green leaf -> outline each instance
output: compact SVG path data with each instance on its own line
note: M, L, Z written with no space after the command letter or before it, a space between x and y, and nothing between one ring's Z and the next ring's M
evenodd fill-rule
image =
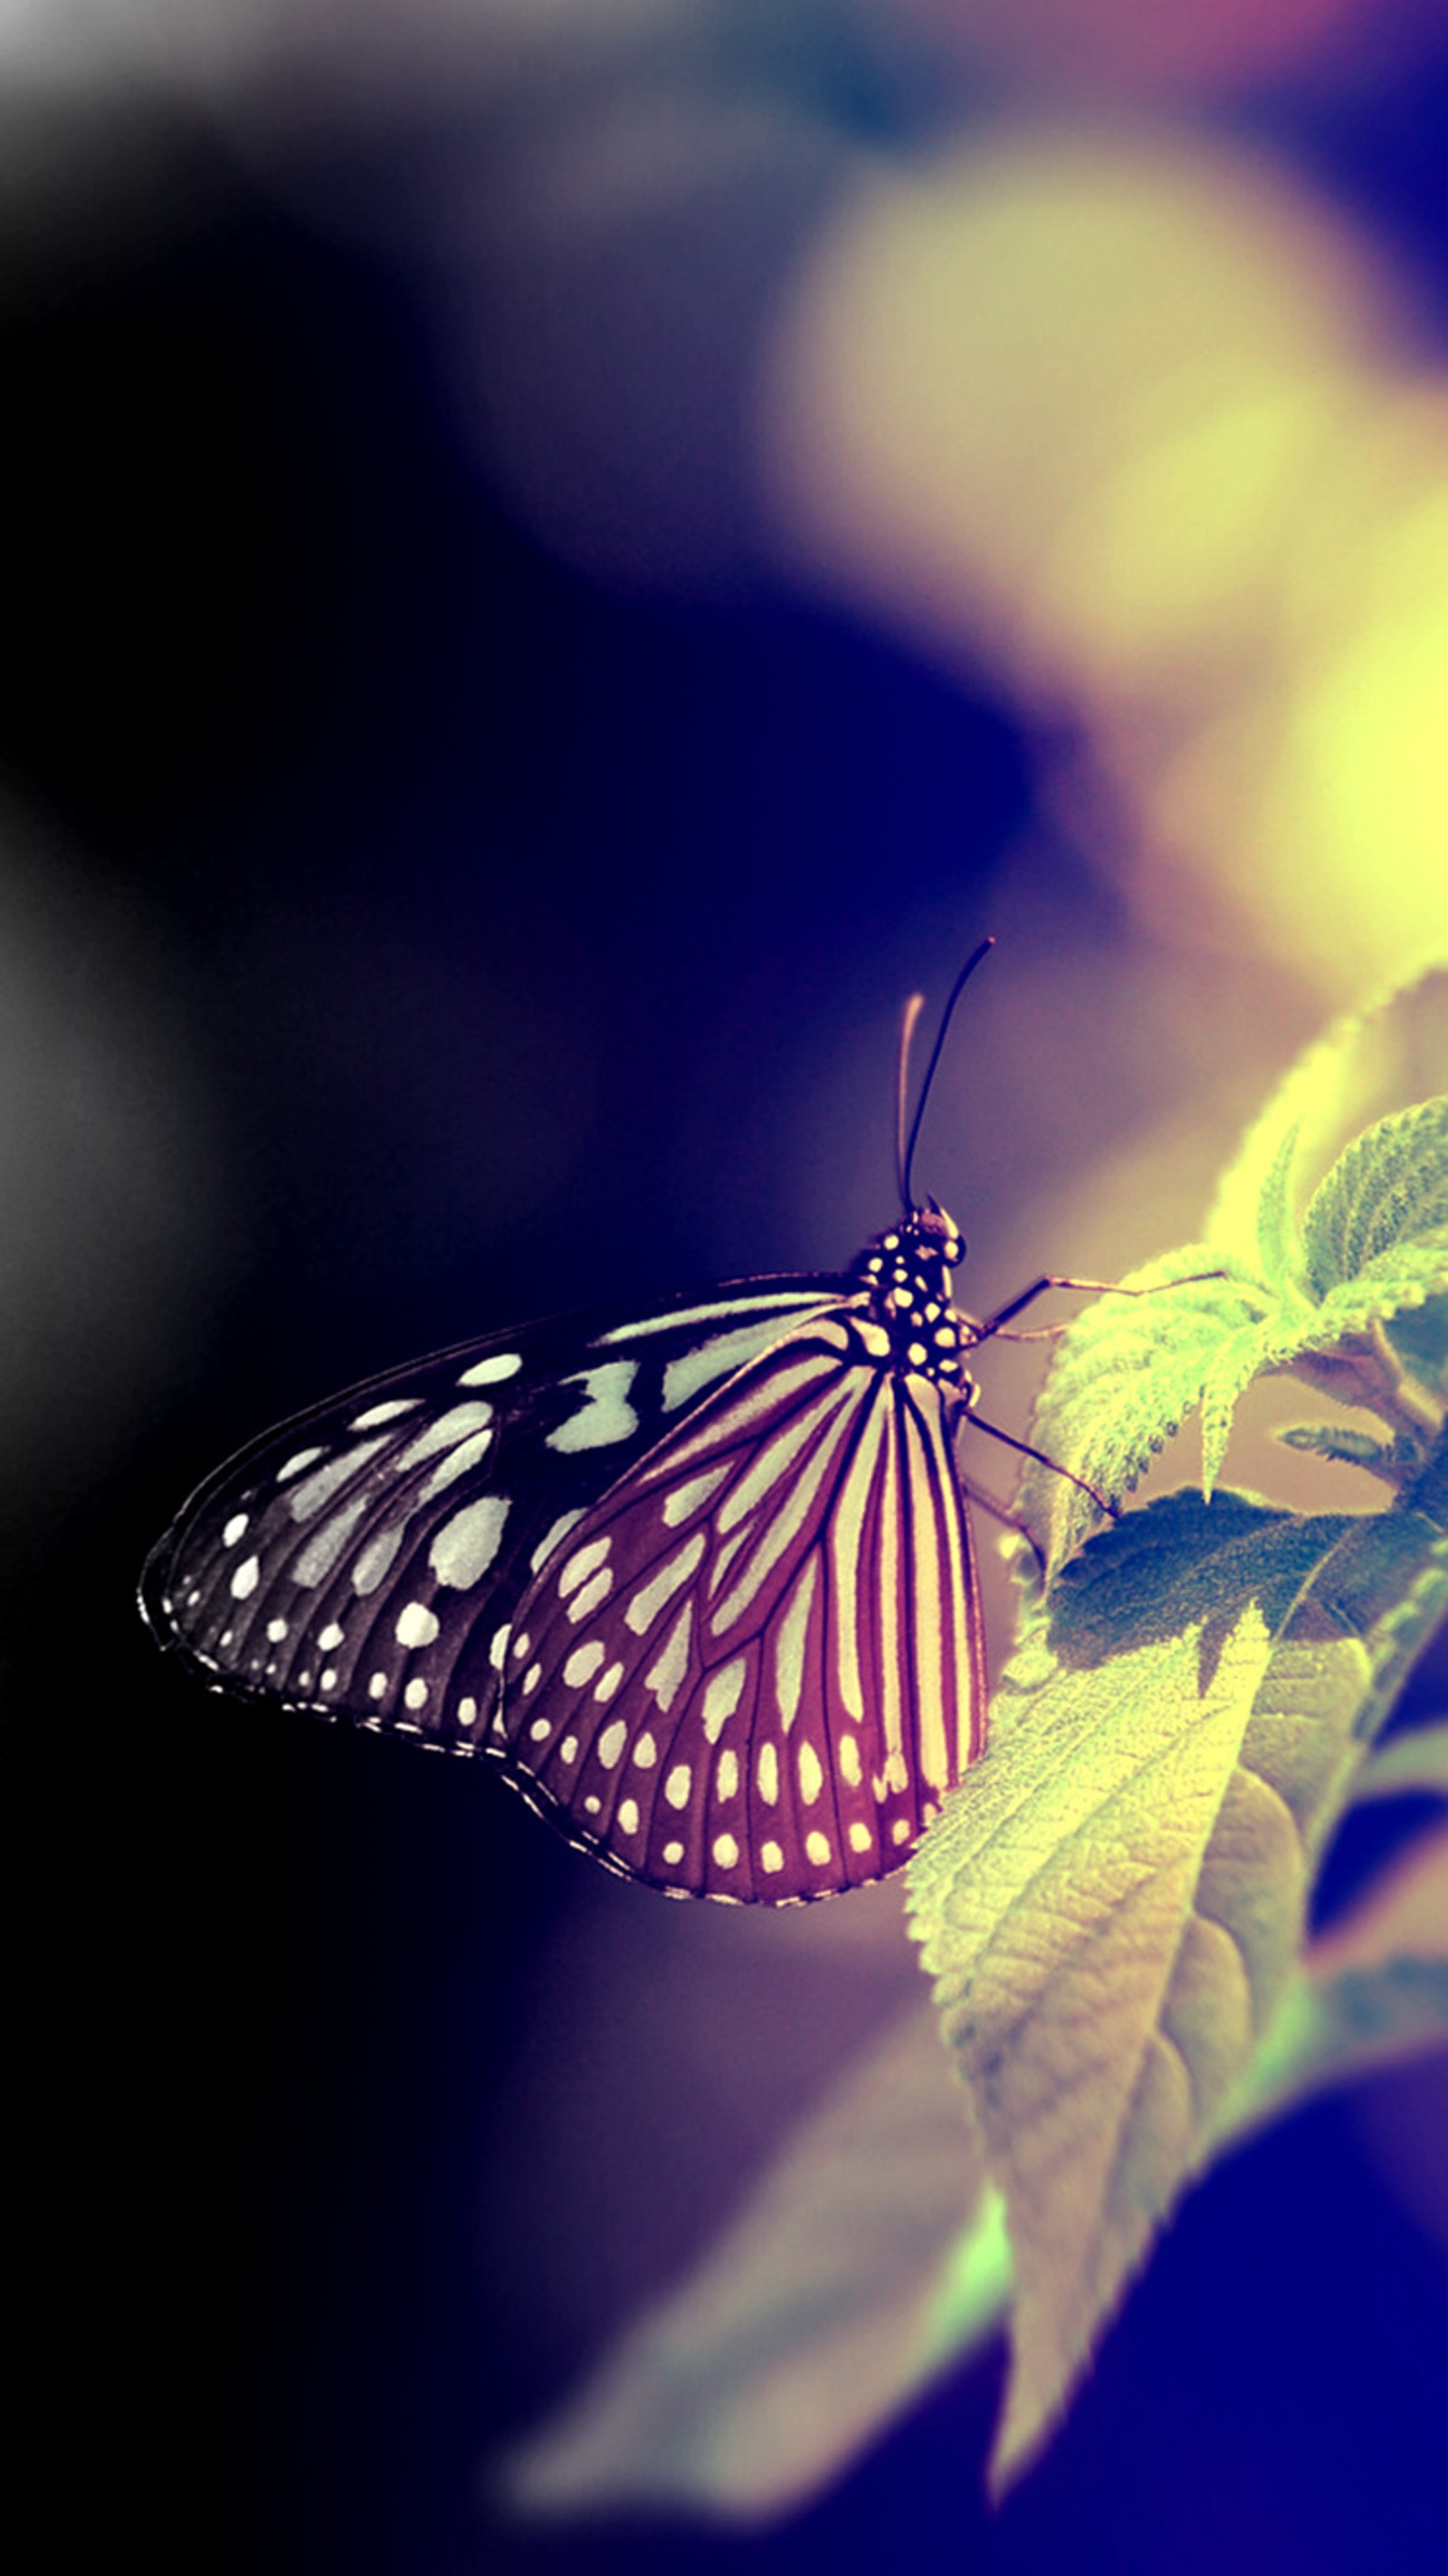
M630 2329L575 2398L503 2464L509 2500L531 2513L560 2514L607 2505L680 2506L751 2520L788 2509L819 2487L945 2363L996 2331L1007 2296L1011 2264L997 2199L986 2194L967 2104L925 2005L859 2061L756 2186L734 2225L681 2285Z
M1302 1249L1307 1284L1318 1299L1366 1272L1392 1274L1395 1255L1410 1247L1435 1250L1440 1268L1439 1289L1448 1289L1448 1098L1437 1098L1382 1119L1348 1146L1316 1191L1303 1222Z
M1115 1500L1130 1491L1151 1461L1202 1398L1224 1345L1258 1330L1267 1299L1255 1284L1239 1277L1196 1278L1214 1259L1202 1246L1189 1246L1130 1273L1117 1294L1102 1297L1081 1312L1063 1334L1033 1418L1032 1441L1049 1456ZM1020 1508L1054 1570L1102 1517L1091 1499L1065 1477L1033 1463L1022 1476Z
M1443 1398L1448 1398L1448 1296L1436 1296L1416 1309L1399 1311L1386 1325L1386 1335L1394 1352L1413 1377Z
M1228 1445L1236 1404L1248 1385L1268 1365L1279 1341L1284 1338L1281 1323L1276 1320L1246 1324L1222 1340L1202 1389L1202 1486L1208 1500L1215 1490ZM1285 1336L1287 1348L1292 1348L1295 1336L1290 1325Z
M1220 1184L1203 1242L1163 1255L1122 1284L1161 1290L1149 1300L1108 1297L1082 1312L1062 1335L1035 1414L1034 1444L1114 1502L1129 1493L1150 1461L1195 1409L1202 1408L1203 1488L1210 1495L1221 1472L1238 1401L1257 1376L1296 1370L1347 1404L1375 1404L1392 1424L1396 1444L1379 1465L1410 1473L1432 1426L1431 1411L1402 1398L1392 1353L1430 1385L1448 1389L1448 1095L1447 966L1433 969L1365 1012L1348 1014L1302 1054L1248 1133ZM1100 1518L1090 1496L1034 1464L1022 1475L1021 1508L1052 1574ZM1352 1122L1393 1092L1419 1095L1415 1107L1397 1107L1347 1144L1316 1192L1299 1235L1293 1211L1298 1174L1318 1167L1352 1132ZM1331 1355L1385 1327L1392 1333L1335 1379ZM1215 1269L1226 1276L1197 1286L1193 1274ZM1430 1313L1416 1330L1408 1319L1425 1307Z
M910 1869L913 1920L1007 2218L1017 2269L1013 2375L993 2473L1005 2484L1044 2441L1129 2278L1191 2174L1211 2152L1295 1974L1313 1868L1371 1734L1448 1600L1448 1531L1406 1508L1364 1518L1301 1519L1221 1494L1213 1504L1178 1493L1101 1534L1064 1573L999 1690L991 1751L928 1836Z
M1448 1094L1448 964L1433 966L1365 1008L1346 1013L1304 1049L1248 1130L1219 1184L1205 1236L1216 1253L1248 1272L1257 1270L1274 1284L1282 1275L1272 1268L1269 1256L1296 1170L1319 1171L1352 1137L1385 1112Z
M1448 1795L1448 1723L1435 1723L1412 1728L1372 1752L1353 1786L1355 1803L1410 1794Z
M1296 1236L1292 1205L1292 1183L1301 1129L1296 1121L1285 1129L1265 1174L1257 1207L1255 1224L1258 1274L1266 1285L1288 1288L1294 1284Z
M1389 1474L1405 1464L1396 1446L1348 1425L1313 1423L1279 1427L1274 1434L1279 1443L1301 1453L1316 1455L1335 1462L1356 1465L1369 1472Z
M1232 2138L1247 2136L1320 2091L1362 2078L1404 2058L1448 2046L1448 1823L1418 1836L1342 1922L1312 1946L1255 2060L1230 2125Z
M1357 1277L1331 1288L1289 1344L1285 1333L1281 1338L1284 1358L1294 1357L1297 1351L1328 1348L1448 1291L1448 1240L1403 1243L1385 1252Z

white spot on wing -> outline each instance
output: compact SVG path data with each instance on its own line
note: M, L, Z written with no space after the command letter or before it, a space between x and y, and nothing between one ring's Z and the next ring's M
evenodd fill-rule
M674 1411L708 1385L748 1363L769 1348L788 1327L783 1320L771 1317L718 1335L669 1363L664 1372L662 1402L664 1411Z
M463 1440L441 1458L426 1479L417 1496L418 1504L424 1504L479 1466L492 1448L495 1434L484 1427Z
M821 1793L824 1776L822 1767L814 1746L806 1739L799 1744L798 1767L801 1794L807 1806L816 1803Z
M353 1431L367 1430L403 1417L417 1409L421 1398L395 1399L380 1402L356 1417L348 1427Z
M400 1521L370 1540L359 1555L352 1570L352 1585L359 1596L367 1596L379 1588L392 1566L405 1536L405 1521Z
M411 1602L404 1606L397 1618L394 1632L399 1643L409 1649L424 1647L434 1642L439 1634L440 1623L435 1613L427 1606L418 1602Z
M420 1676L409 1681L404 1692L404 1702L410 1710L419 1710L426 1702L428 1695L428 1683Z
M606 1534L578 1551L571 1557L558 1576L557 1589L560 1599L566 1599L606 1560L612 1545L611 1537Z
M298 1585L310 1588L317 1586L329 1576L350 1543L367 1510L367 1497L361 1495L313 1533L290 1569L291 1579Z
M521 1370L523 1364L521 1355L513 1352L493 1352L477 1361L461 1374L457 1382L461 1386L474 1386L499 1383L511 1378Z
M229 1548L237 1543L248 1527L249 1515L243 1511L232 1516L225 1525L222 1534L223 1545Z
M230 1589L234 1598L241 1600L248 1598L257 1588L260 1573L259 1560L254 1554L241 1563L236 1569L231 1579Z
M727 1868L735 1866L740 1856L738 1842L732 1834L725 1832L716 1837L712 1849L716 1865Z
M452 1589L467 1589L476 1583L494 1560L511 1506L508 1497L490 1493L457 1511L434 1535L428 1551L429 1564L438 1582Z
M705 1688L702 1715L703 1731L709 1744L716 1743L724 1725L739 1704L748 1670L747 1657L739 1656L712 1676Z
M585 1393L582 1408L546 1436L547 1447L566 1454L612 1445L630 1437L638 1428L638 1416L626 1398L639 1364L633 1361L615 1361L562 1380L563 1385L581 1387Z
M685 1484L667 1493L662 1506L662 1516L666 1526L675 1527L685 1521L710 1498L730 1472L728 1462L695 1477Z
M690 1793L692 1775L688 1764L678 1764L667 1774L664 1785L664 1793L668 1803L677 1810L681 1810L687 1805Z
M817 1829L807 1834L805 1847L807 1857L815 1866L823 1866L829 1863L832 1856L830 1843L826 1835Z
M494 1408L485 1402L478 1401L454 1406L428 1424L393 1462L393 1472L402 1474L484 1430L492 1421Z
M765 1840L760 1849L760 1857L764 1870L771 1874L776 1874L782 1870L784 1865L784 1855L780 1844L773 1840Z
M692 1603L686 1599L680 1610L657 1661L645 1677L645 1685L652 1693L665 1715L670 1711L687 1672L692 1622Z
M717 1525L721 1533L731 1530L789 1473L801 1451L807 1449L833 1410L852 1397L848 1384L843 1388L830 1388L764 1442L718 1512ZM832 1444L806 1466L805 1481L812 1486L822 1476L832 1451Z
M385 1440L381 1437L359 1444L348 1452L333 1459L298 1484L288 1498L288 1507L294 1521L300 1522L314 1517L352 1477L356 1471L365 1465L385 1447Z
M278 1471L276 1480L278 1484L287 1483L324 1454L320 1446L311 1446L294 1453L286 1460Z
M746 1434L763 1415L771 1414L807 1385L838 1371L838 1362L827 1353L817 1351L786 1367L777 1367L747 1382L735 1401L725 1404L704 1430L685 1438L682 1428L669 1443L666 1457L645 1473L649 1481L675 1473L680 1466Z
M634 1747L632 1759L639 1768L651 1768L657 1760L657 1743L652 1733L646 1730L638 1739Z
M683 1861L685 1854L685 1845L677 1840L672 1840L663 1846L661 1857L666 1865L677 1866Z
M572 1689L580 1689L599 1671L605 1661L606 1649L601 1640L593 1639L575 1647L564 1663L562 1677L566 1686Z
M824 1312L833 1299L823 1299L811 1289L768 1292L665 1312L615 1327L599 1335L592 1346L597 1348L714 1322L726 1323L739 1312L741 1304L753 1312L771 1311L770 1331L777 1335L783 1323L772 1320L776 1310L782 1319L790 1309L797 1316L810 1311Z
M732 1749L726 1749L718 1758L715 1777L716 1796L721 1801L727 1801L737 1794L739 1782L739 1772L738 1757Z
M789 1732L799 1708L803 1685L804 1657L819 1568L817 1555L811 1553L795 1584L775 1644L775 1692L784 1731Z
M773 1805L778 1802L779 1790L778 1750L772 1741L767 1741L760 1747L757 1759L756 1776L761 1796L767 1804Z
M762 1533L749 1553L731 1592L715 1611L710 1626L720 1635L753 1603L766 1579L796 1540L814 1508L837 1453L843 1445L858 1407L858 1394L847 1384L841 1393L833 1393L769 1443L736 1494L732 1494L719 1515L720 1526L745 1494L754 1499L753 1490L768 1469L770 1483L782 1472L778 1464L781 1454L791 1466L806 1434L814 1445L765 1521Z
M618 1812L618 1821L621 1829L626 1833L631 1835L638 1831L640 1817L637 1802L629 1797L621 1802Z
M627 1730L623 1720L614 1720L600 1735L596 1748L599 1762L606 1769L613 1769L620 1760L626 1739Z
M863 1778L858 1738L852 1732L842 1731L838 1744L838 1758L841 1777L850 1787L858 1786Z
M536 1573L551 1555L564 1537L584 1516L583 1508L579 1508L561 1515L551 1526L530 1556L530 1570Z
M851 1847L856 1853L865 1854L871 1849L872 1839L868 1823L860 1819L856 1819L849 1825L849 1839Z
M614 1575L610 1567L604 1566L588 1581L569 1604L568 1615L570 1623L577 1624L589 1617L613 1589Z
M662 1610L699 1567L707 1541L704 1531L699 1530L635 1593L624 1609L625 1622L635 1635L644 1635Z

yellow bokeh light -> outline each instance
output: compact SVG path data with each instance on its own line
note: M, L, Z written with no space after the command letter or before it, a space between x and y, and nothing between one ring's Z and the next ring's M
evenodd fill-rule
M1050 129L999 135L981 150L869 186L808 269L780 331L765 409L767 470L792 543L833 586L863 597L950 659L985 660L1029 706L1073 711L1136 821L1122 865L1159 930L1176 918L1238 942L1246 914L1256 936L1333 986L1405 967L1448 935L1442 819L1448 768L1448 385L1412 369L1406 316L1385 273L1316 198L1230 146L1178 134Z

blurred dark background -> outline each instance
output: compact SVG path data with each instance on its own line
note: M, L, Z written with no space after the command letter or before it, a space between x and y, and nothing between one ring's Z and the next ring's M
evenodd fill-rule
M194 1480L266 1421L389 1362L556 1307L766 1270L841 1264L888 1211L893 1026L908 989L939 994L984 928L1004 936L928 1139L927 1181L966 1217L979 1305L1048 1263L1130 1259L1171 1238L1176 1216L1061 1241L1052 1210L1107 1201L1091 1170L1192 1112L1167 1158L1185 1209L1231 1138L1248 1075L1210 1031L1263 1007L1278 1059L1314 1019L1313 994L1232 941L1184 946L1191 1040L1163 1042L1176 986L1099 847L1116 809L1070 697L1027 703L986 647L939 661L793 567L752 467L746 365L797 258L862 163L986 123L1024 72L958 62L930 10L618 11L582 37L412 86L352 76L345 21L323 14L302 65L96 63L36 44L5 109L6 659L0 927L5 1763L14 2362L27 2399L10 2492L26 2567L101 2547L246 2576L448 2576L846 2569L931 2551L979 2568L1340 2576L1436 2563L1448 2336L1448 2096L1431 2070L1304 2116L1221 2171L1187 2206L1048 2462L998 2520L978 2502L999 2366L949 2382L829 2499L772 2533L525 2528L489 2501L485 2463L695 2249L826 2074L915 1990L895 1892L780 1919L660 1906L569 1854L490 1778L384 1743L206 1700L156 1657L131 1606L139 1562ZM1368 65L1250 66L1230 111L1399 247L1432 312L1448 289L1440 144L1448 49L1417 39ZM620 101L665 89L677 108L667 182L567 195Z

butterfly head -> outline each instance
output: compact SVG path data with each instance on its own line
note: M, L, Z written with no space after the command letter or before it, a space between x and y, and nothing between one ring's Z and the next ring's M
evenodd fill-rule
M896 1224L870 1240L854 1264L854 1273L870 1291L871 1320L888 1331L895 1366L958 1379L960 1339L953 1312L951 1271L964 1255L965 1243L956 1221L932 1198L921 1207L911 1205Z
M906 1241L917 1243L925 1255L938 1257L948 1271L958 1265L965 1256L966 1246L960 1227L932 1196L927 1198L923 1207L910 1209L898 1230Z

